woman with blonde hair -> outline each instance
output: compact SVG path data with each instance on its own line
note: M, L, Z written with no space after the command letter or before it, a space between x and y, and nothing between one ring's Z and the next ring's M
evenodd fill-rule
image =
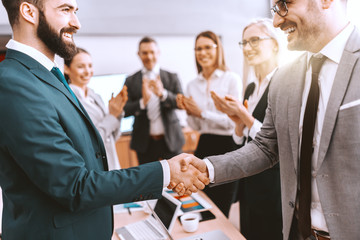
M246 88L243 103L237 99L230 96L224 98L219 96L214 92L212 96L217 109L225 113L234 121L235 125L234 141L240 145L244 145L253 139L258 131L260 131L267 107L267 96L272 76L277 71L281 41L278 31L274 28L270 19L258 19L252 21L243 29L242 40L239 44L243 51L245 63L245 69L249 68L250 72L251 82ZM270 239L282 239L281 191L280 190L280 181L279 164L276 164L274 167L251 177L244 178L239 181L238 197L240 202L240 218L241 232L247 240Z

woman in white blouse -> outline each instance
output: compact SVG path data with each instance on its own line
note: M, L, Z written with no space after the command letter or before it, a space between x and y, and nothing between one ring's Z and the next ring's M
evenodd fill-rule
M120 169L120 165L118 159L115 145L116 141L121 135L120 129L120 125L124 106L127 100L127 95L126 86L116 97L112 97L109 101L108 109L106 108L101 96L95 93L93 89L87 87L88 84L93 75L93 70L92 59L89 53L85 49L78 48L76 55L72 58L65 61L64 71L66 79L70 82L70 86L78 99L84 107L102 137L105 146L108 162L109 170Z
M210 92L214 91L221 96L229 95L235 98L239 98L242 92L241 80L239 76L227 69L224 58L223 48L219 38L216 34L210 31L200 33L196 38L195 45L195 54L198 76L188 84L186 96L179 95L178 100L179 107L185 109L188 115L188 123L191 128L198 131L201 135L194 155L200 158L212 155L224 154L235 149L235 144L232 138L232 134L234 130L234 124L226 115L215 108ZM220 186L204 189L206 193L226 216L228 216L236 188L236 183L229 183Z
M243 104L237 99L230 97L220 97L216 93L212 93L213 99L218 109L227 114L233 120L236 125L234 137L235 142L240 145L245 144L255 138L257 132L260 131L267 107L267 98L269 86L272 77L278 66L279 50L280 44L278 31L273 27L271 19L258 19L251 22L244 28L242 40L239 44L243 51L245 68L249 66L253 72L251 82L247 87L245 91ZM240 217L241 231L245 238L249 240L266 239L282 239L281 193L280 188L280 180L279 165L277 164L272 168L253 176L246 178L240 180L239 185Z

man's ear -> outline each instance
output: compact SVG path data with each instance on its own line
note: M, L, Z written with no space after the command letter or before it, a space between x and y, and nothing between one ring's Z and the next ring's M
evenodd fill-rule
M329 9L334 0L321 0L321 7L324 9Z
M38 17L39 13L38 8L36 7L32 4L27 2L23 2L20 6L20 16L28 22L33 23L31 24L36 24L37 22Z

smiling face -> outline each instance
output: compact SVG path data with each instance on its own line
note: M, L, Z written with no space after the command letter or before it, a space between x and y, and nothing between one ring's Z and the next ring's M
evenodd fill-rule
M321 44L319 38L322 34L324 27L322 20L322 13L320 9L320 4L318 0L287 0L288 12L285 17L281 17L277 14L275 14L273 22L275 27L278 27L285 32L289 36L287 37L288 43L288 50L303 50L312 51L319 48ZM273 0L273 5L277 2Z
M75 85L83 88L84 87L88 84L93 75L93 65L91 56L89 54L82 52L80 52L74 56L72 61L69 66L65 66L65 72L69 77L71 83Z
M76 46L73 40L73 34L80 28L80 24L77 18L76 14L77 6L75 0L49 0L44 2L44 10L39 9L39 21L37 31L37 35L41 41L45 44L50 51L66 59L71 58L76 52Z
M264 39L258 41L258 46L252 47L249 43L244 46L243 51L244 56L249 65L254 66L270 61L275 61L277 52L278 52L278 47L276 41L273 39ZM247 27L243 34L243 41L248 41L251 39L259 37L260 38L268 38L269 36L264 30L264 28L257 24L254 24Z
M195 46L196 52L195 51L196 56L196 60L198 64L203 68L201 69L208 68L212 68L216 67L217 59L217 48L215 43L212 39L204 37L199 37L196 42Z
M138 54L142 62L144 67L148 70L152 70L155 66L157 64L158 58L160 54L160 51L156 43L154 42L145 42L140 44Z

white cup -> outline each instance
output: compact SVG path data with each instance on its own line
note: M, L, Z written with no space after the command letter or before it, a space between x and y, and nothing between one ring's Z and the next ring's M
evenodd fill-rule
M199 215L195 213L186 213L180 218L182 225L182 226L185 232L194 232L198 229L199 221Z

